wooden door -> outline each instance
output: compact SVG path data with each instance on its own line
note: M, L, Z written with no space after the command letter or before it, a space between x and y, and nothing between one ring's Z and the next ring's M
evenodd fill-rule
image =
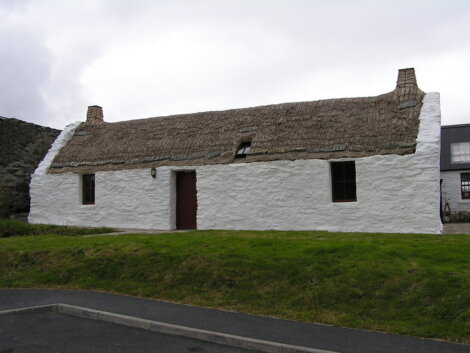
M197 227L196 219L197 215L197 202L196 179L196 171L183 171L181 172L177 172L176 179L176 223L177 229L196 229Z

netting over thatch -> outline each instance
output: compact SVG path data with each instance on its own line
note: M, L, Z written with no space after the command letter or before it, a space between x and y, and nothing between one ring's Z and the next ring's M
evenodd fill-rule
M336 99L272 105L248 108L161 117L112 123L102 122L98 119L90 119L76 130L75 134L54 160L50 172L88 172L169 165L197 165L279 160L353 158L382 154L414 154L419 126L419 115L424 93L418 89L413 69L400 70L396 89L389 93L374 97ZM242 161L235 158L237 147L247 141L251 141L251 150Z

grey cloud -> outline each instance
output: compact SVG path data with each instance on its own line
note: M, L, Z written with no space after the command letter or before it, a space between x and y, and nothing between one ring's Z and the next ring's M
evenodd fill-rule
M30 32L19 29L4 26L0 28L0 56L1 60L0 71L0 76L2 79L0 86L0 114L9 117L13 117L29 121L34 121L41 124L48 124L48 113L43 94L43 85L49 79L51 71L51 54L40 39Z
M320 99L305 92L305 87L320 92L345 86L372 85L378 78L366 76L379 73L381 82L385 72L391 71L392 80L385 82L385 90L369 91L376 95L393 88L396 69L420 62L439 62L441 71L447 62L443 58L447 53L470 50L469 2L462 0L434 1L423 0L344 1L261 0L239 1L195 0L166 1L82 0L78 3L59 0L24 1L0 1L0 12L19 14L21 20L0 26L0 74L3 80L0 90L0 114L61 128L69 122L83 119L87 104L102 104L111 117L119 119L137 118L141 114L155 115L273 103L299 99ZM425 75L436 77L435 72L416 67L419 83ZM128 50L137 50L141 56L122 61L118 56L128 54ZM176 32L179 48L168 46ZM430 88L434 90L451 89L440 85ZM162 70L153 70L152 65L163 65ZM142 61L147 54L154 62ZM186 66L186 70L179 70L178 63ZM83 83L85 76L91 84ZM119 61L123 66L112 65ZM357 78L357 85L350 79ZM139 66L141 61L148 67Z

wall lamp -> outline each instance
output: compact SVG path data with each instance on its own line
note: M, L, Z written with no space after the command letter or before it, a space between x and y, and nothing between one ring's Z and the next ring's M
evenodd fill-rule
M152 170L150 170L152 178L155 178L157 174L156 168L154 167L152 168L150 169Z

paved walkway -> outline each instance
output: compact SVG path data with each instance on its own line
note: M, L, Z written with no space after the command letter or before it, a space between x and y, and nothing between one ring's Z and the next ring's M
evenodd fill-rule
M176 325L257 339L344 353L464 353L470 353L470 346L375 332L299 322L197 307L120 295L99 292L87 291L53 290L39 289L0 289L0 311L33 306L61 303L72 305ZM0 317L0 328L2 322Z
M142 229L120 228L116 228L116 232L111 233L101 234L87 235L87 237L96 236L114 236L128 234L153 234L174 233L178 233L187 232L190 230L158 230ZM443 234L470 234L470 223L445 223L443 229Z
M446 234L470 234L470 223L446 223L445 225L444 223L444 228L443 233Z
M114 228L116 232L109 233L97 234L85 235L85 237L104 236L116 236L128 234L154 234L175 233L182 233L190 231L191 230L160 230L148 229L126 228Z

